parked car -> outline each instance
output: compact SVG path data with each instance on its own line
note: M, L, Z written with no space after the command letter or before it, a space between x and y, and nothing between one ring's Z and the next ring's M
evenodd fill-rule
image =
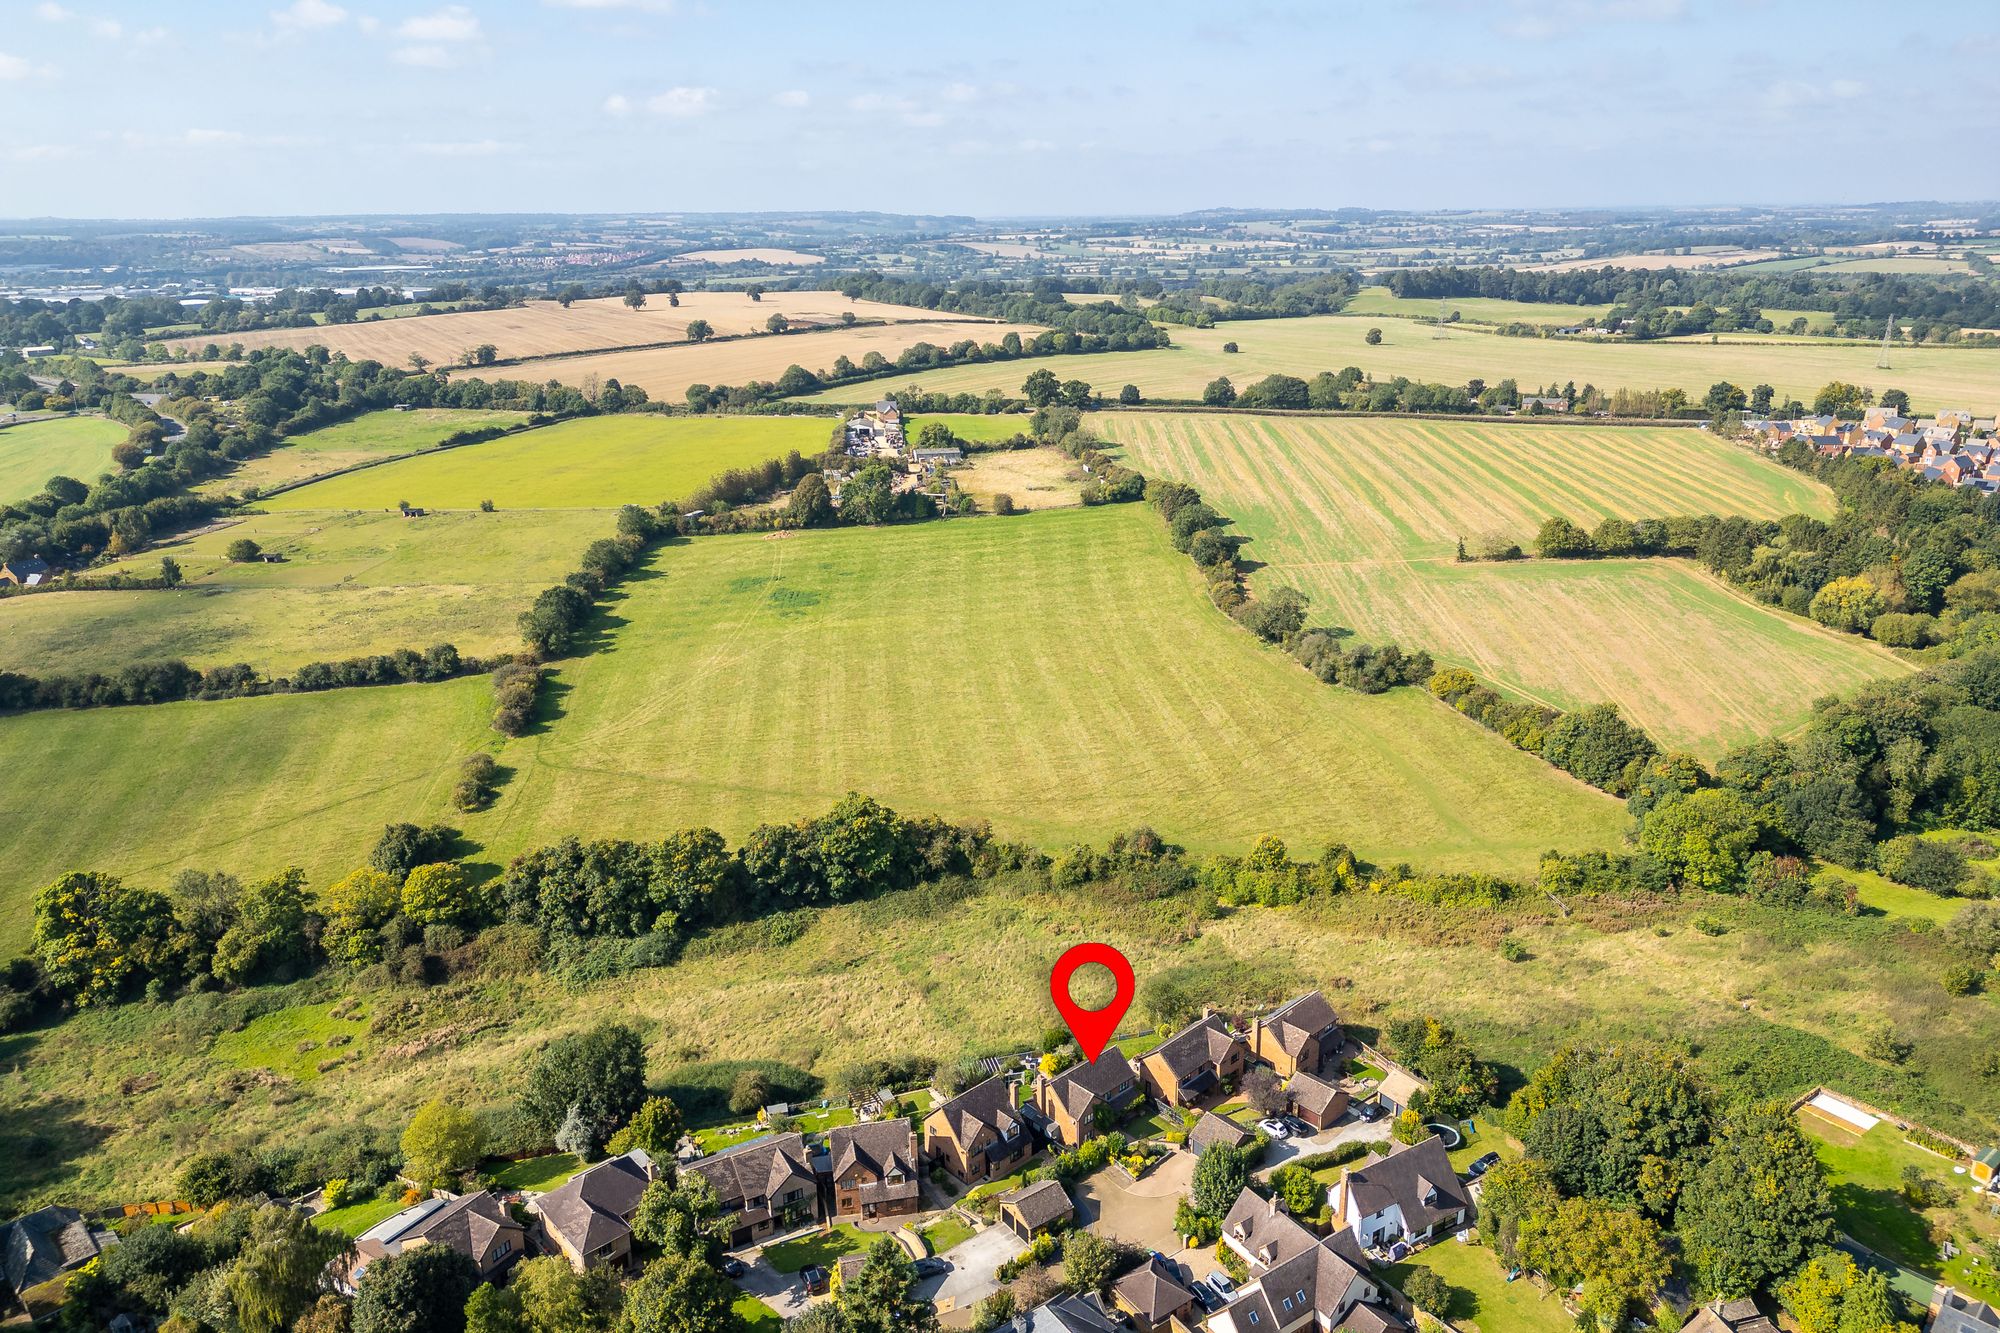
M1283 1120L1276 1118L1266 1118L1258 1121L1258 1128L1274 1139L1289 1139L1293 1133Z
M725 1276L731 1279L740 1279L747 1271L747 1267L742 1261L729 1257L722 1265L722 1271Z
M914 1262L914 1273L920 1278L943 1275L952 1271L953 1266L950 1261L937 1257L925 1257Z
M1367 1122L1373 1122L1381 1118L1384 1113L1382 1108L1372 1101L1354 1104L1353 1110L1360 1119Z
M1497 1152L1490 1152L1473 1161L1468 1168L1467 1174L1469 1178L1478 1178L1482 1176L1493 1167L1499 1164L1501 1158Z
M1204 1283L1219 1297L1226 1303L1236 1290L1236 1285L1233 1280L1224 1273L1220 1271L1209 1274Z
M1227 1302L1227 1298L1205 1281L1196 1281L1192 1287L1193 1293L1206 1312L1212 1313L1221 1309Z
M807 1295L821 1295L827 1293L830 1289L831 1274L827 1269L817 1266L810 1266L799 1272L800 1284Z
M1310 1137L1316 1132L1310 1124L1295 1116L1287 1115L1279 1118L1292 1130L1295 1137Z

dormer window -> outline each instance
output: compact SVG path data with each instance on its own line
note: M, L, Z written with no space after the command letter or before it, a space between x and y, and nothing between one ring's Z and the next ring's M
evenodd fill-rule
M1256 1325L1260 1323L1259 1313L1255 1310L1247 1311L1247 1322L1251 1325Z

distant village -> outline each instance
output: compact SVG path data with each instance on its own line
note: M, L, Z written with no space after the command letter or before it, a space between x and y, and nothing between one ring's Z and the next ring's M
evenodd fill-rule
M1744 418L1743 425L1772 454L1791 441L1801 441L1826 458L1883 458L1928 480L1958 487L1970 487L1988 494L2000 492L2000 441L1995 441L1996 418L1975 416L1968 409L1941 411L1932 417L1910 420L1889 406L1868 407L1857 421L1826 414L1795 419Z

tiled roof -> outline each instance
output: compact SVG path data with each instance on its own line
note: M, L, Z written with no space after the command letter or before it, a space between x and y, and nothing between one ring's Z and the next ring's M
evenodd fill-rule
M1152 1323L1157 1323L1182 1310L1194 1299L1193 1292L1155 1260L1149 1259L1144 1265L1121 1278L1114 1284L1113 1291L1127 1306Z
M1226 1118L1203 1110L1188 1136L1187 1147L1197 1154L1211 1144L1221 1142L1240 1147L1249 1142L1252 1137L1251 1133Z
M50 1205L0 1227L0 1269L4 1269L9 1284L17 1293L50 1280L62 1272L85 1263L99 1252L99 1245L82 1215L77 1209Z
M636 1152L612 1158L576 1175L559 1188L539 1196L532 1205L550 1229L569 1242L578 1254L585 1255L630 1233L625 1217L634 1211L652 1177L650 1158L643 1152Z
M787 1192L787 1187L816 1189L816 1181L802 1135L795 1132L780 1135L687 1164L683 1169L701 1175L710 1182L725 1209L740 1211L745 1201L755 1198L775 1198Z
M1365 1166L1350 1169L1343 1180L1358 1216L1373 1216L1399 1205L1406 1230L1423 1230L1464 1210L1467 1224L1473 1219L1473 1209L1451 1165L1441 1139L1434 1135L1418 1144L1410 1146Z
M1157 1060L1173 1073L1177 1081L1184 1081L1199 1070L1217 1064L1227 1057L1234 1042L1227 1023L1220 1015L1208 1015L1185 1028L1146 1056L1146 1061Z
M1114 1047L1103 1052L1097 1060L1080 1062L1054 1076L1048 1090L1069 1112L1073 1120L1084 1121L1099 1101L1108 1101L1121 1106L1137 1094L1137 1071L1128 1057ZM1122 1086L1125 1090L1122 1098L1113 1095Z
M1030 1230L1036 1230L1073 1213L1073 1205L1064 1187L1055 1180L1045 1180L1002 1196L999 1203L1004 1207L1011 1207Z
M1294 1076L1286 1087L1294 1105L1321 1115L1328 1113L1334 1105L1346 1096L1340 1088L1317 1078L1302 1073Z
M993 1130L1004 1138L1007 1127L1022 1127L1025 1122L1015 1101L1014 1085L1011 1078L996 1076L967 1090L932 1111L931 1116L942 1115L961 1147L972 1144L982 1126Z
M1307 1041L1337 1026L1337 1016L1320 991L1314 990L1300 996L1274 1012L1264 1020L1265 1026L1277 1039L1281 1048L1295 1058Z

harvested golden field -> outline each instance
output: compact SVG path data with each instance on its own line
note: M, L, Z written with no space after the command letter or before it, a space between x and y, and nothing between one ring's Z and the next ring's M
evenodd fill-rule
M1561 271L1609 268L1631 270L1698 269L1740 265L1781 258L1781 253L1773 250L1754 250L1731 246L1694 247L1691 254L1657 253L1651 252L1603 257L1574 259L1545 264L1522 266L1525 271Z
M1044 331L1039 326L932 319L927 321L819 330L804 333L550 358L482 371L458 370L454 375L544 382L551 379L574 386L617 379L621 384L641 386L656 400L679 401L690 384L742 385L752 381L775 381L793 363L818 373L829 372L836 359L844 355L858 364L872 351L891 360L920 341L945 346L970 338L982 342L997 342L1010 331L1029 338ZM851 387L849 397L869 402L895 386L893 379Z
M1563 708L1611 700L1662 743L1714 759L1734 746L1802 724L1814 698L1908 669L1887 650L1755 603L1685 561L1657 559L1457 563L1456 538L1504 537L1527 544L1541 520L1557 512L1590 527L1603 518L1715 513L1760 516L1832 512L1825 489L1795 473L1694 430L1118 413L1094 418L1145 472L1193 483L1247 538L1256 587L1295 586L1312 597L1312 622L1351 627L1361 639L1425 649L1516 695Z
M968 457L968 466L951 470L950 477L985 510L993 509L995 496L1009 495L1016 510L1033 511L1081 504L1082 487L1088 479L1080 464L1052 447L975 453Z
M501 359L514 360L570 352L650 345L683 340L688 322L705 319L718 336L761 331L772 314L782 314L796 324L835 324L849 310L861 320L933 321L937 312L870 301L852 301L834 291L769 292L759 301L738 292L691 292L681 294L677 308L663 295L650 296L647 305L635 312L618 297L578 301L566 309L555 301L535 301L501 310L453 312L333 326L203 335L166 340L167 348L198 353L208 345L295 348L322 345L356 359L374 359L387 365L404 366L415 353L438 365L451 365L470 349L491 343Z

